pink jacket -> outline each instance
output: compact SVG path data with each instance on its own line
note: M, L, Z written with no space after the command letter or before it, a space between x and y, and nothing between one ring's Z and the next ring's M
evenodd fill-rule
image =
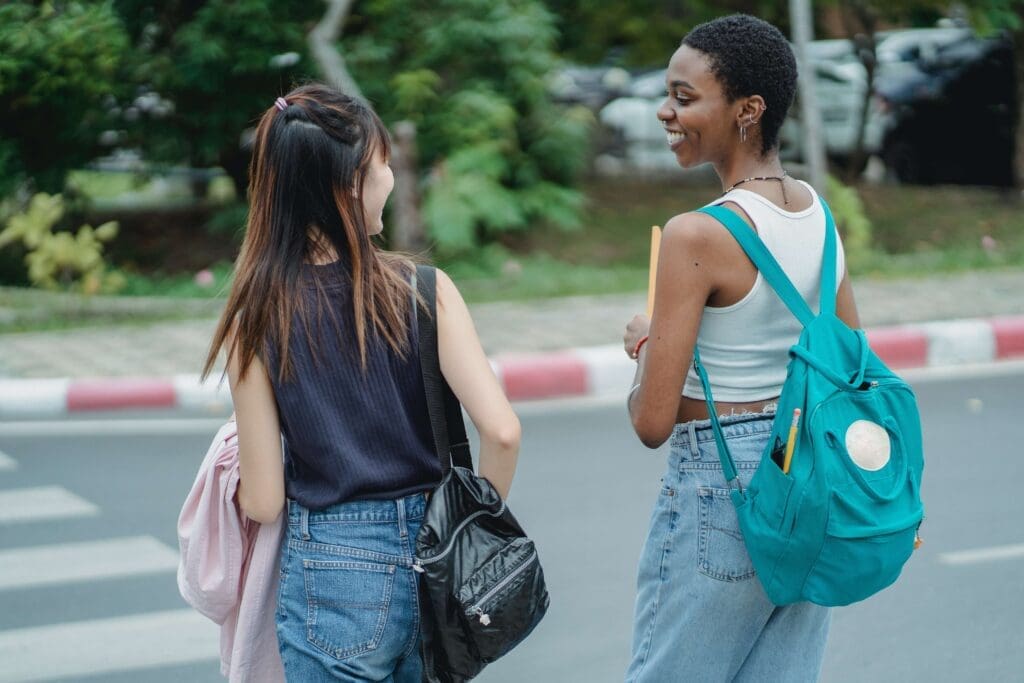
M179 591L187 603L220 626L221 673L233 682L279 683L285 681L276 635L274 618L279 577L279 551L283 528L282 515L273 524L261 525L248 519L236 503L239 472L237 429L234 421L229 421L217 433L201 465L194 484L183 506L177 526L181 556L177 576Z

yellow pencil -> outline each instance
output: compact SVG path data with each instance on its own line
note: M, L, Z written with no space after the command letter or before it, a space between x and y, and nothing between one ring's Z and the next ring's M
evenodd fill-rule
M661 228L658 226L652 226L651 233L651 243L649 269L649 282L647 308L647 313L648 317L652 316L655 291L657 265L659 256L661 233Z
M796 408L793 413L793 417L787 441L782 471L788 475L794 450L799 420L801 413L800 409Z

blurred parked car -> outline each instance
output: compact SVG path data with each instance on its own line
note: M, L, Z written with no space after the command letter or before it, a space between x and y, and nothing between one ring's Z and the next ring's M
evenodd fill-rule
M617 153L631 165L643 168L673 166L675 162L671 155L664 154L667 145L663 128L657 117L657 111L665 97L665 69L660 69L636 76L627 89L629 95L612 100L600 110L599 119L615 138ZM837 162L845 163L854 150L866 84L863 68L859 62L834 63L830 61L814 61L814 67L817 81L826 153ZM780 134L782 159L802 159L802 137L798 108L794 107ZM865 133L865 148L869 154L879 152L884 128L884 116L874 101L868 113L868 121Z
M859 61L834 63L830 61L813 62L816 92L821 121L823 139L826 155L836 164L846 167L855 150L867 85L865 71ZM803 159L803 127L800 119L800 106L794 106L780 134L780 155L785 159ZM864 150L868 156L880 152L885 125L885 113L877 100L873 98L869 102L867 121L864 132Z
M893 174L902 182L931 184L944 183L1008 186L1013 184L1013 160L1014 136L1017 118L1012 43L1005 37L978 38L969 32L956 40L937 46L934 50L921 55L902 71L890 71L877 81L876 88L884 107L891 114L891 123L884 136L882 157Z
M553 99L557 102L568 104L582 104L595 112L610 101L627 93L631 78L629 71L619 67L597 66L568 66L553 73L548 85L548 89Z

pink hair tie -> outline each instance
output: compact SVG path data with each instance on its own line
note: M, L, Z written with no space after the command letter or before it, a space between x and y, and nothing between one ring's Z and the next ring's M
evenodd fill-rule
M288 105L288 102L282 97L278 97L275 102L275 106L281 111L284 111Z

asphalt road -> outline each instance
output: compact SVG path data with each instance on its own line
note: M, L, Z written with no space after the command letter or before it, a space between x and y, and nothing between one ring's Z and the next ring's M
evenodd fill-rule
M0 426L0 681L56 680L123 682L218 681L216 629L181 602L175 584L176 516L217 423L137 422ZM923 415L927 463L923 488L926 506L925 541L895 586L859 605L836 610L822 681L833 683L908 681L1024 681L1024 500L1018 492L1024 478L1018 405L1024 393L1024 365L1014 365L987 375L915 382ZM621 681L629 654L635 566L664 463L664 451L648 451L635 441L620 403L572 402L520 406L525 435L519 470L509 504L538 544L552 596L550 612L529 640L478 678L487 683L594 683Z

